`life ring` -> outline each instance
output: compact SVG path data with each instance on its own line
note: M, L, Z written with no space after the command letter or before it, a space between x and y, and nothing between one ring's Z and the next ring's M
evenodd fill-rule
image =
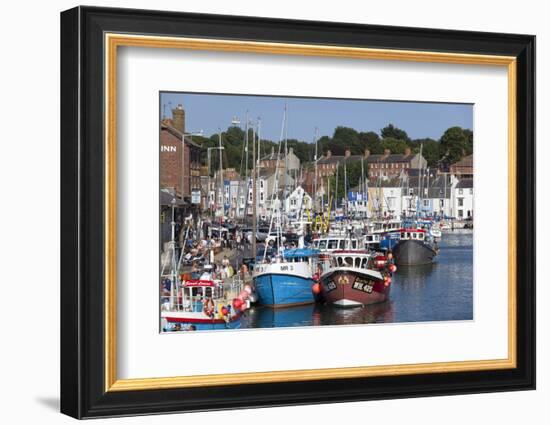
M204 313L209 317L212 317L214 313L214 304L212 300L212 299L209 298L205 300L203 309Z

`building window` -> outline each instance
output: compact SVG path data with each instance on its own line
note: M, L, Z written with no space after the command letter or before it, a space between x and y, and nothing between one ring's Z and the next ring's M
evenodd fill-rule
M473 188L470 188L469 191L470 195L474 194L473 193Z
M463 189L461 188L459 188L459 194L462 195L463 193Z
M458 198L458 205L459 207L463 207L464 203L464 199L462 198Z
M429 205L429 201L428 199L424 199L423 201L423 205L424 207L428 207Z
M458 210L458 216L459 218L463 218L463 210Z

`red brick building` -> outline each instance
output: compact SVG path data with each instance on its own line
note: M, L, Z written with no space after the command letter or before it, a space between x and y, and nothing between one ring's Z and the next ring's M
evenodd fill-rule
M450 173L456 175L467 178L473 178L473 154L468 156L455 163L450 166Z
M179 197L190 202L191 194L193 190L200 190L201 150L201 146L193 142L189 136L185 136L185 113L181 104L172 110L173 119L163 119L160 125L160 185L161 189L168 189L172 191Z
M424 157L417 153L416 154L412 153L410 148L406 148L404 154L391 154L390 150L385 150L383 154L377 154L369 155L367 150L365 157L366 162L368 165L368 172L369 178L376 178L380 177L390 179L399 177L404 172L408 172L409 170L424 169L427 167L427 162Z

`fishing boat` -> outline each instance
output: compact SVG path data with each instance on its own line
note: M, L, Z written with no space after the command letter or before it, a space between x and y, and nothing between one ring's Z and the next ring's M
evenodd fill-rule
M236 280L226 283L222 280L212 278L209 274L204 274L198 279L184 279L184 274L174 293L176 297L165 297L161 305L161 320L163 324L163 331L196 330L233 329L240 327L240 318L244 311L250 307L249 297L252 292L250 285L243 285L242 281Z
M269 242L265 244L263 256L254 266L253 275L254 284L259 304L274 307L285 307L311 303L315 301L313 290L315 283L313 277L317 267L318 250L303 248L304 238L304 222L300 223L301 229L295 229L298 236L298 248L288 249L283 249L283 231L287 217L281 211L281 203L279 199L279 183L280 173L279 160L284 156L286 161L288 151L286 134L287 122L287 111L285 106L280 140L278 146L277 160L275 170L275 182L271 196L271 215L268 234L270 235ZM275 255L267 256L270 246L277 249ZM287 188L286 179L287 175L285 170L284 176L285 182L282 188L283 193ZM280 155L284 140L285 154Z
M315 301L313 290L315 284L314 275L317 266L318 250L302 248L284 250L281 255L276 256L273 260L268 259L255 266L253 274L254 284L259 304L274 307L286 307L312 303Z
M391 274L397 269L386 257L364 250L336 250L331 255L328 269L321 275L320 282L321 295L323 300L338 307L357 307L382 302L388 299L391 285Z
M175 236L175 206L173 202L172 211L171 238L168 251L163 262L160 276L161 284L160 302L161 330L165 332L193 330L208 330L234 328L240 327L240 318L243 312L250 307L250 297L253 291L251 285L245 285L243 281L235 277L230 280L216 279L211 264L206 264L196 277L180 273L185 255L183 249L177 259Z
M423 265L432 263L439 250L437 244L429 234L426 229L416 228L403 228L393 234L397 236L397 241L392 249L396 264L408 266L413 265Z

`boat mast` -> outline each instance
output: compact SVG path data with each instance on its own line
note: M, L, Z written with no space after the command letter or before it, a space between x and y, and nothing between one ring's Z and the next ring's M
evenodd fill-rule
M344 203L343 207L344 211L344 217L346 217L346 219L348 215L347 188L347 159L344 159Z
M253 159L252 182L252 254L253 258L256 258L256 249L257 227L257 172L256 149L256 144L254 139L253 141ZM248 115L247 117L247 127L248 125ZM248 204L248 199L245 203ZM248 198L248 191L247 196Z
M257 137L258 141L257 146L257 150L256 169L256 180L259 180L260 171L261 149L261 119L259 116L257 119Z
M362 156L361 159L361 182L359 186L359 190L361 191L361 198L362 202L364 202L365 192L365 186L364 167L364 156ZM357 205L357 196L356 198L356 207Z
M176 224L175 219L175 205L176 201L174 197L171 202L171 243L170 243L172 254L172 276L170 288L170 309L173 310L175 306L175 299L177 290L176 286L177 282L176 250L175 233L175 228Z
M423 144L421 144L420 151L420 156L418 159L418 168L417 166L418 174L418 194L417 199L416 216L417 221L419 217L420 202L421 188L421 160L422 154Z
M335 216L337 212L338 202L338 182L339 178L338 174L339 168L339 162L337 162L336 173L335 192L335 203L334 201L335 208L334 206L335 212Z
M447 173L444 173L444 190L443 207L443 217L445 217L445 211L447 188Z
M244 151L245 159L245 172L246 194L246 201L244 206L243 217L243 224L246 220L248 208L248 200L249 186L250 184L248 178L248 150L249 146L248 133L249 118L248 111L247 109L245 119L245 147Z
M219 129L219 165L220 183L221 205L220 224L219 233L218 231L219 235L220 241L221 239L221 227L223 219L224 213L224 193L223 176L222 153L222 136L221 129Z
M318 168L318 163L317 165L318 157L318 129L319 128L315 127L314 136L315 151L314 156L314 163L315 167L314 178L314 191L313 195L314 203L314 207L316 212L318 211L317 204L317 190Z
M284 108L282 125L281 130L281 134L278 145L277 157L275 171L275 181L273 187L272 193L270 198L271 202L270 209L271 207L271 212L270 223L268 233L268 238L272 231L275 212L275 199L276 197L278 202L279 171L279 166L281 150L282 141L285 133L286 117L287 110L286 109L286 103ZM266 239L264 250L263 261L265 261L267 250L268 244ZM280 240L279 233L277 230L278 240L278 250L280 250ZM278 213L280 213L280 207L281 206L277 205L278 209ZM279 224L279 219L277 216L277 221Z

